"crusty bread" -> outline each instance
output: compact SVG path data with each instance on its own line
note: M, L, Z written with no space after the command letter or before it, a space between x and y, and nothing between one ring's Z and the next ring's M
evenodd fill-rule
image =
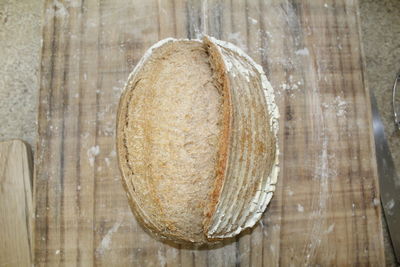
M202 41L166 39L151 47L131 74L120 101L117 122L117 139L118 157L124 185L133 211L138 219L146 228L159 237L178 242L207 243L234 236L246 228L251 227L258 221L271 198L278 173L278 155L276 138L278 113L274 100L273 91L260 67L241 51L230 44L206 37Z

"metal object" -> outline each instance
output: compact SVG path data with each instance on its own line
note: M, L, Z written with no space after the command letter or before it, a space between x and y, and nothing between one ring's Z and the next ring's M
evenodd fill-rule
M397 84L400 79L400 71L399 71L396 76L396 78L393 86L392 101L395 124L400 131L400 103L397 103L397 102L400 97L400 93L398 92L397 91Z
M397 175L394 164L384 132L384 127L377 107L376 98L371 90L371 100L373 119L373 126L375 141L376 157L378 169L381 198L381 202L383 209L394 251L398 263L400 263L400 177Z

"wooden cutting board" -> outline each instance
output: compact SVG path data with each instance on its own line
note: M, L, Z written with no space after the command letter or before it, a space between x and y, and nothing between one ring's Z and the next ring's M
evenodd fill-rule
M13 266L28 267L32 266L34 249L33 251L33 229L34 213L32 197L32 156L29 148L23 141L17 140L0 142L0 266L4 267Z
M379 193L373 146L369 97L363 74L362 48L360 43L358 1L332 0L317 1L283 0L262 1L216 0L192 1L88 0L46 1L45 7L39 111L39 131L36 154L36 221L35 252L37 265L90 266L207 266L345 265L383 265L384 259ZM164 244L151 238L136 222L130 211L120 180L115 147L115 122L118 100L128 75L148 47L159 40L167 37L198 38L202 32L236 44L262 65L276 91L281 114L279 139L281 150L281 171L276 193L262 220L254 229L243 234L235 240L217 248L197 250Z

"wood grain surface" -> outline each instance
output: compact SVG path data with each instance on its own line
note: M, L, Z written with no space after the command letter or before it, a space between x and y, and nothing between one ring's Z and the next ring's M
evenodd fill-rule
M179 0L155 1L72 0L64 1L46 1L45 7L39 112L39 130L36 159L36 219L35 252L37 265L88 266L202 266L353 265L383 265L384 259L378 185L373 146L369 97L364 80L362 50L360 44L358 2L349 0L304 1L298 0L245 1L233 0L183 1ZM281 151L281 170L276 193L263 218L252 231L248 231L235 240L217 248L199 249L168 245L153 239L137 224L129 209L116 161L115 140L116 109L122 88L131 70L150 45L165 37L198 38L203 33L236 44L262 65L276 92L281 114L279 139Z
M29 267L33 265L33 247L34 243L33 236L33 231L34 211L32 197L32 158L29 147L23 142L19 140L12 140L10 141L0 142L0 267L14 266Z

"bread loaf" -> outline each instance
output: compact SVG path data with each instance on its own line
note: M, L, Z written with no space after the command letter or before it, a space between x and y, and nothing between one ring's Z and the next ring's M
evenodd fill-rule
M202 40L186 40L166 39L159 42L149 49L131 73L120 101L117 118L117 150L122 179L133 212L144 227L161 239L202 244L213 242L239 234L243 229L251 227L260 219L273 194L279 170L277 133L279 113L274 101L274 92L260 66L234 45L205 36Z

